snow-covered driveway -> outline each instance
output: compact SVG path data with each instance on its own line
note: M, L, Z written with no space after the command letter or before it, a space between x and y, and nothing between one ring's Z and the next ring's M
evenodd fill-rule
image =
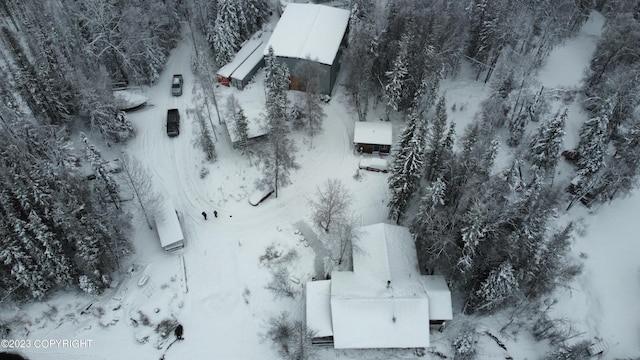
M149 106L130 114L139 135L128 145L127 152L137 157L151 169L158 191L171 199L182 216L186 242L184 253L188 293L174 295L183 301L174 315L184 326L185 341L174 344L165 357L243 359L268 358L273 356L270 342L262 339L268 319L286 309L294 316L302 316L303 295L294 300L274 299L273 294L264 287L270 280L270 272L260 265L259 257L270 244L296 249L300 255L291 273L302 280L297 286L302 293L302 284L313 275L314 254L311 248L301 246L294 234L293 224L309 216L307 200L315 195L316 188L330 177L341 179L354 196L353 211L363 223L382 221L386 216L386 175L366 173L358 180L354 179L358 161L352 150L353 118L344 116L348 114L343 96L339 94L324 108L327 114L322 133L310 140L303 132L293 132L298 149L297 158L301 168L292 172L292 185L280 189L278 198L269 200L256 207L249 205L247 199L259 174L255 157L250 160L230 147L224 128L215 117L211 120L216 129L218 160L213 164L205 162L202 150L195 143L199 123L190 110L197 107L197 95L194 91L194 77L190 69L192 46L188 26L184 31L183 41L172 53L166 68L155 85L145 90L149 100ZM155 272L169 272L173 278L182 276L174 258L179 255L165 254L158 250L153 235L146 234L148 243L137 243L138 256L153 264ZM177 107L181 115L180 136L169 139L165 130L166 110ZM251 94L250 88L241 93L234 89L218 87L216 93L223 117L225 100L233 92L240 98ZM183 96L171 97L170 88L172 74L183 73L185 86ZM263 91L261 78L249 86L259 93ZM203 167L211 172L204 179L199 175ZM202 210L209 214L207 221L201 216ZM248 109L259 114L263 109ZM215 209L219 217L212 217Z

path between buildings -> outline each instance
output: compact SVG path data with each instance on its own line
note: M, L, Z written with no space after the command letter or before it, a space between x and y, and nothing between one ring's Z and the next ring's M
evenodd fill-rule
M328 251L324 244L319 240L314 230L304 221L300 220L294 224L294 227L300 231L301 235L305 238L309 245L315 252L314 269L314 277L317 279L325 279L325 273L324 260L327 255L328 257Z

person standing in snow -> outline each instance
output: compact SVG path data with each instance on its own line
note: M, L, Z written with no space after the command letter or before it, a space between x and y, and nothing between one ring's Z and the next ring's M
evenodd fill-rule
M178 324L174 331L175 335L178 340L183 340L183 326L180 324Z
M214 211L213 214L214 212L214 217L217 218L218 217L218 213L215 209Z
M201 213L205 220L207 220L207 213L204 211Z

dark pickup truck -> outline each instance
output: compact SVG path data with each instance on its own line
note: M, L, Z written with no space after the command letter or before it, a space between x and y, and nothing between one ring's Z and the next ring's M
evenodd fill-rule
M167 112L166 126L167 132L168 137L174 137L179 135L180 116L178 109L169 109Z

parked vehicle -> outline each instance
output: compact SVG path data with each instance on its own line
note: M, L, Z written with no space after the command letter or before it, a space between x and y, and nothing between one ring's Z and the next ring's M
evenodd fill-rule
M387 173L389 170L389 165L386 159L376 158L365 158L359 161L359 169L362 169L370 171Z
M274 189L272 188L266 188L265 190L259 189L256 190L249 198L249 203L253 206L257 206L268 198L274 193Z
M170 137L174 137L179 135L180 117L178 109L169 109L167 112L166 126L167 130L167 135Z
M164 199L161 209L162 213L155 218L156 227L162 248L166 251L171 252L184 248L184 236L182 230L178 213L172 203L169 199Z
M183 81L183 76L180 74L174 74L173 77L172 83L171 92L173 96L180 96L182 95Z

